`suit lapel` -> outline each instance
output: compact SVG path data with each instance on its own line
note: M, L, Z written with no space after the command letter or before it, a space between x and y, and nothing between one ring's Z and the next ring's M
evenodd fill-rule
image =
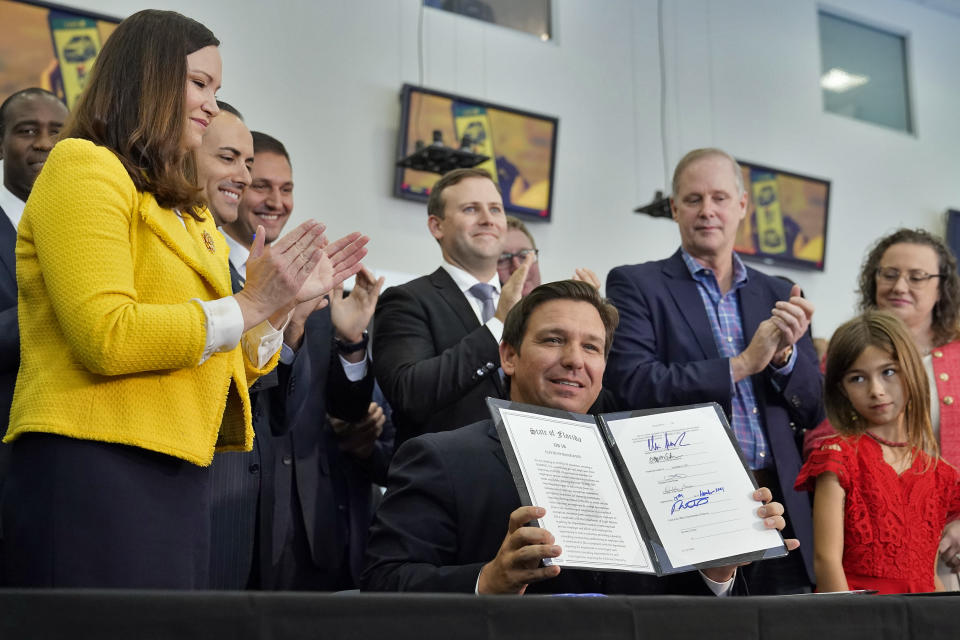
M441 267L430 275L429 279L436 288L440 296L448 305L461 322L467 333L476 329L480 326L479 321L466 298L447 271Z
M678 250L664 265L662 269L665 276L670 280L668 290L676 303L679 311L678 315L683 318L690 328L692 334L701 348L706 358L717 358L719 355L703 302L696 283L691 276Z
M237 293L243 288L244 284L244 280L234 266L232 262L229 262L229 268L232 292Z
M436 288L438 293L461 322L466 333L476 330L481 325L473 309L463 293L446 270L440 267L428 277ZM493 383L497 390L498 397L505 397L506 393L505 385L499 371L490 375L486 378Z
M488 420L489 425L487 434L494 442L492 446L492 452L494 456L503 466L509 473L512 473L506 458L495 424L492 420Z
M227 297L232 293L228 271L224 266L228 252L225 240L219 232L206 229L204 225L185 213L181 220L172 211L159 207L151 193L144 193L140 208L140 214L147 226L179 257L189 266L210 283L219 296ZM207 211L206 216L212 215Z
M0 262L6 269L9 273L11 280L15 282L15 249L17 232L13 225L1 207L0 207Z

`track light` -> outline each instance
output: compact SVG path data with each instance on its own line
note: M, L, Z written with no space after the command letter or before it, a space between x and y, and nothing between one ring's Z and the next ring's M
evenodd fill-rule
M656 190L653 201L646 205L634 209L634 213L643 213L655 218L663 217L664 218L672 218L672 214L670 204L670 196L665 197L662 191Z
M454 169L461 168L472 168L488 160L490 157L472 152L473 141L469 135L464 135L459 150L444 145L441 130L433 130L433 142L429 145L425 145L421 139L416 142L416 150L408 156L396 162L397 166L410 169L435 173L442 175Z

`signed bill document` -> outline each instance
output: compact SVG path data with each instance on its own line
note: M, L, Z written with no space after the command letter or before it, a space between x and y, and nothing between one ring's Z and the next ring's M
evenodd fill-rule
M488 398L488 404L523 504L545 507L546 515L536 523L552 533L563 554L544 562L565 567L636 572L662 575L787 555L781 533L765 528L756 511L760 505L751 498L757 484L747 466L721 408L715 403L591 416Z

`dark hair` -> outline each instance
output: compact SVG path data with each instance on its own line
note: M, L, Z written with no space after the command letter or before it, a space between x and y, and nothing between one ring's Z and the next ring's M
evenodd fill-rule
M502 342L512 346L519 354L529 318L537 307L552 300L564 299L587 302L597 309L605 330L604 358L608 356L612 343L614 333L619 321L619 314L615 307L599 294L598 290L591 285L581 281L565 280L543 284L535 288L515 305L507 315L502 335Z
M224 101L218 100L217 99L216 103L220 111L226 112L231 114L238 118L239 120L244 121L242 114L234 107L230 104Z
M500 187L487 171L483 169L473 168L463 168L459 169L455 169L443 175L432 187L430 193L428 200L427 209L428 215L443 219L445 204L443 200L443 191L447 188L457 184L467 178L484 178L490 180L494 185L498 193L500 193Z
M951 251L941 239L922 229L902 228L882 238L871 248L862 265L859 277L859 309L863 311L876 308L877 283L876 273L883 255L891 246L902 243L928 246L934 250L938 258L938 280L939 298L932 311L933 346L940 346L957 338L960 333L960 279L958 275L956 259Z
M254 151L256 153L268 152L282 155L292 167L289 155L284 145L277 139L267 134L257 131L252 131Z
M186 56L207 46L219 46L219 41L206 26L173 11L145 10L136 13L121 22L105 43L99 54L88 82L60 138L86 139L112 150L120 159L138 190L152 193L164 208L176 208L199 219L203 193L197 184L194 156L182 148L186 118L184 102L187 71Z
M844 435L855 435L864 432L870 425L858 414L844 392L843 379L869 345L887 352L898 363L900 379L904 389L904 420L908 440L912 446L925 451L935 458L939 451L930 420L930 392L927 374L912 337L898 317L886 311L870 310L840 326L834 333L829 343L824 381L824 397L828 419L838 432Z
M33 96L42 96L51 98L63 104L59 97L53 93L45 89L37 87L30 87L16 92L7 97L0 106L0 139L2 139L5 133L6 121L6 112L10 105L18 99Z

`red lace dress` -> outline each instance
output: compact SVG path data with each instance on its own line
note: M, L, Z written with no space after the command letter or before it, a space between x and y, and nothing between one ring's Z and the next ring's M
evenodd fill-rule
M929 456L921 452L910 469L899 475L883 458L881 446L868 436L835 437L823 441L818 449L813 451L801 470L795 484L795 489L813 491L818 474L829 471L836 473L845 492L843 568L850 589L875 589L882 593L930 592L934 590L934 564L941 535L948 515L960 511L960 476L955 468L943 461L924 472Z

